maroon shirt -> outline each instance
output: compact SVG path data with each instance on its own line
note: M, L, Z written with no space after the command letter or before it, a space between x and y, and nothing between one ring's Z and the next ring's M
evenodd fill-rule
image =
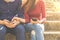
M46 17L45 6L44 1L41 1L37 2L37 3L34 9L30 11L28 12L30 13L25 13L24 16L25 14L25 19L26 23L30 22L30 19L34 17L39 19L40 20Z

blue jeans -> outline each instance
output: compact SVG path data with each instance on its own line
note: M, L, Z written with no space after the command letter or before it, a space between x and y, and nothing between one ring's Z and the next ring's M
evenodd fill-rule
M44 40L44 34L43 36L44 28L44 24L35 24L27 23L25 26L26 31L30 32L34 31L36 33L31 33L31 40Z
M18 25L14 28L7 28L6 26L2 25L0 25L0 40L5 40L5 37L6 33L11 33L15 35L16 36L16 40L25 40L25 31L24 26L25 25L21 24L19 25Z

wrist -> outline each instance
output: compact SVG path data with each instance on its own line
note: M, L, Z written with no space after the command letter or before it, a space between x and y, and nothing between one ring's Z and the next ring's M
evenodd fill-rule
M4 21L0 20L0 24L3 24L4 26Z

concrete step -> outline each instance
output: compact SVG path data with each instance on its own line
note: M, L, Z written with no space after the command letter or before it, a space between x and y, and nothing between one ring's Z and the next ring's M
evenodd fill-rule
M47 18L46 16L47 20L54 21L60 21L60 12L54 12L56 13L52 12L47 12Z
M48 40L60 40L60 34L45 34L44 36L45 38L43 39Z
M44 39L47 40L60 40L60 32L53 32L49 31L51 32L46 31L45 33L44 31ZM16 40L16 37L14 35L10 34L9 33L6 37L6 40ZM30 40L31 36L30 38L30 33L26 33L26 38L27 36L26 40Z
M59 6L60 2L59 0L45 0L46 7L46 11L58 12L57 11L59 12L60 10L60 4Z
M45 24L45 31L60 31L60 21L46 21Z
M51 32L47 31L45 32L44 33L44 39L47 40L60 40L60 31L54 31L56 32L52 31L49 31Z

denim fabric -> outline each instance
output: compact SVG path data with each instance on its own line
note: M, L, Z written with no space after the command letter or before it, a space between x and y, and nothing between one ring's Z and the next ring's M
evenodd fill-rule
M29 23L25 25L25 28L27 32L33 32L31 31L34 30L35 31L35 35L32 33L31 34L31 40L44 40L44 34L43 36L44 28L44 24L33 24Z
M16 27L11 29L6 27L7 26L0 25L0 40L5 40L5 36L8 30L9 33L13 33L16 37L16 40L25 40L25 32L24 25L19 25Z

